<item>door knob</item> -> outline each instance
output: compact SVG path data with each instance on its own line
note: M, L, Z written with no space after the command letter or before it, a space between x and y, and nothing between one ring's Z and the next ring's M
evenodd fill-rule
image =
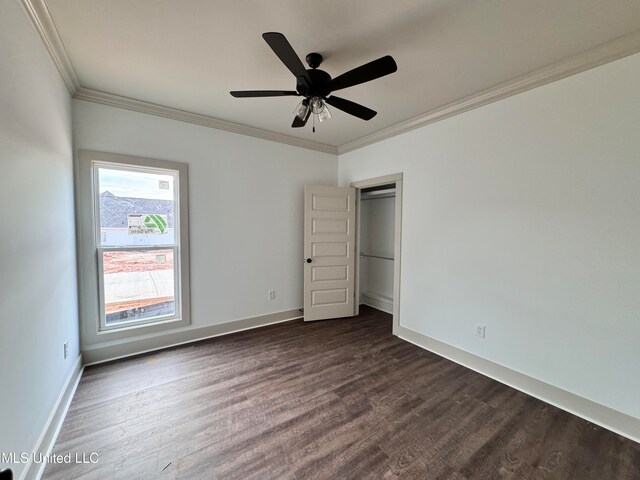
M312 263L312 259L311 258L307 258L306 261L306 263Z

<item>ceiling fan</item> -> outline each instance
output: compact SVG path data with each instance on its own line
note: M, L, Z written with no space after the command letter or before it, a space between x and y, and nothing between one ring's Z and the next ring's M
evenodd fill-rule
M285 96L300 96L304 97L296 109L292 127L296 128L305 126L311 114L317 115L320 123L332 117L326 104L364 120L369 120L375 116L377 112L359 104L331 94L332 92L367 82L397 71L397 66L393 58L388 55L351 70L335 78L331 77L327 72L318 69L323 60L323 56L318 53L311 53L306 56L306 61L310 68L306 69L288 41L282 33L272 32L266 32L262 37L288 69L293 73L297 81L296 90L268 90L246 91L230 91L231 95L237 98Z

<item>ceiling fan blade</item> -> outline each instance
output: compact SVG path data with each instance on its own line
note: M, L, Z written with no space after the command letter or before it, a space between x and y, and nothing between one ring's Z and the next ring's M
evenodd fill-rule
M267 32L262 35L264 39L274 52L289 70L297 77L305 77L310 84L311 82L309 76L302 62L286 38L282 33L274 32Z
M257 91L249 90L244 91L231 91L230 94L234 97L238 98L259 97L264 97L287 96L299 96L298 92L294 91L265 90L255 90Z
M291 126L294 128L298 128L303 127L305 126L311 114L311 109L308 109L304 119L302 119L296 115Z
M396 63L392 57L388 55L378 59L349 71L335 78L329 83L328 88L332 91L346 88L373 80L397 71L397 67Z
M334 107L339 109L347 113L362 119L365 120L369 120L373 118L377 113L377 112L357 103L338 97L332 95L324 100Z

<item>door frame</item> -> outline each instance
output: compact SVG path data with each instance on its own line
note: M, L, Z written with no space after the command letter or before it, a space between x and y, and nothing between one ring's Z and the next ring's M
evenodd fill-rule
M394 252L394 285L392 333L397 336L399 332L400 320L400 290L401 268L401 248L402 218L402 198L403 172L352 182L350 186L356 188L356 232L354 290L355 294L354 309L354 315L359 315L360 285L360 239L361 189L376 186L395 183L396 190L395 209Z

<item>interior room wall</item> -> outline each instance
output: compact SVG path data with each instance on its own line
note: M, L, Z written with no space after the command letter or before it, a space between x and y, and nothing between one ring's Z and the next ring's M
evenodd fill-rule
M0 4L0 156L3 171L0 177L0 221L2 225L0 249L0 383L2 394L0 413L0 453L31 453L36 446L63 389L79 357L72 154L71 99L64 83L20 3L7 1ZM16 480L24 476L27 464L11 464ZM68 341L68 357L64 359L63 344Z
M403 198L400 324L407 328L640 419L640 377L633 374L640 369L640 144L640 53L346 154L339 155L340 184L403 171ZM476 325L486 326L486 339L475 336Z
M392 258L394 254L395 203L395 197L371 198L360 202L360 253L369 254ZM379 308L391 314L393 306L393 296L394 264L393 260L372 257L360 256L360 302Z
M190 254L191 263L191 328L198 328L302 307L302 241L304 184L337 185L337 156L127 110L74 99L73 105L75 149L85 149L183 162L189 165ZM95 333L95 317L88 315L83 318L82 341L83 350L102 342ZM276 300L268 300L267 291L276 290Z

